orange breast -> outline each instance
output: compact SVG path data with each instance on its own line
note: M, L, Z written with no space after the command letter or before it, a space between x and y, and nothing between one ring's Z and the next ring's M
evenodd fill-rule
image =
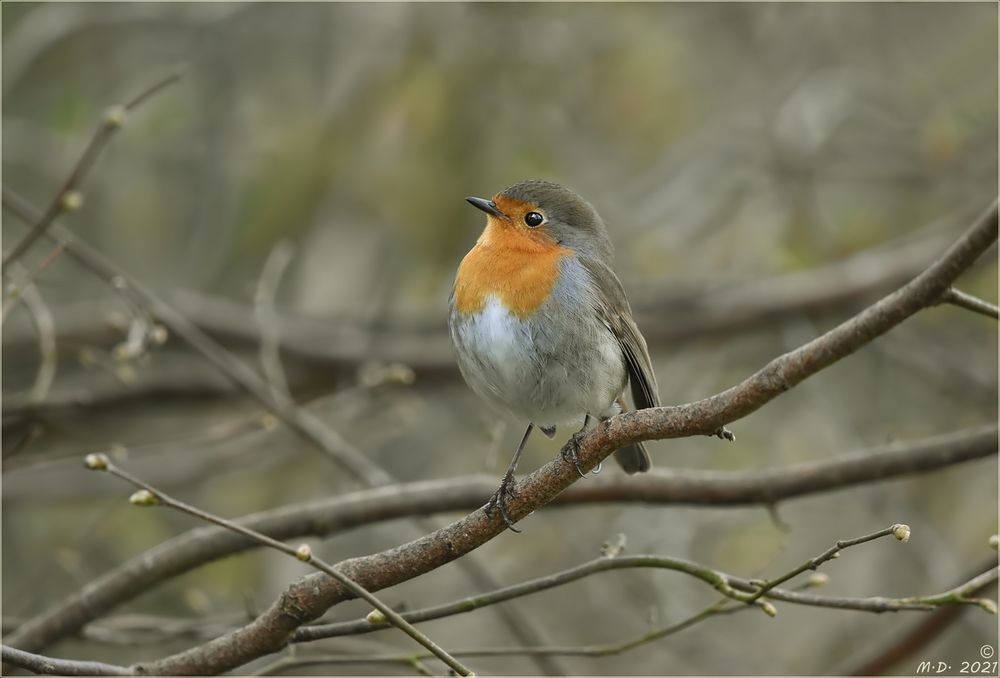
M495 220L491 217L481 238L460 264L455 283L455 307L462 314L472 314L482 310L489 296L494 294L510 313L522 318L535 312L549 296L559 275L559 260L564 256L571 255L572 251L559 245L540 233L526 233L515 227Z

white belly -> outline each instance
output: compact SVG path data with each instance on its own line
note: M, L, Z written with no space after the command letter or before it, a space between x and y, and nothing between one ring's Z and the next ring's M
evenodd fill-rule
M471 387L494 406L519 419L531 421L540 426L580 423L587 414L598 417L616 412L615 400L625 386L626 374L621 349L609 330L592 317L575 318L573 322L552 323L544 308L529 319L522 319L510 313L495 297L491 297L480 312L468 315L453 315L451 325L460 369Z

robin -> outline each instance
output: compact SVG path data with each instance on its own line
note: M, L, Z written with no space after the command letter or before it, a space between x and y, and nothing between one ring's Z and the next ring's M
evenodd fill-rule
M500 485L486 506L488 514L498 508L506 524L514 530L504 504L514 493L514 475L519 457L534 427L553 438L559 425L583 422L562 455L583 476L576 456L577 442L594 418L604 420L626 409L623 393L628 383L635 409L659 406L657 385L645 340L634 322L623 286L612 269L613 248L601 217L587 201L560 184L532 179L510 186L488 200L470 196L467 201L488 215L484 232L459 266L450 302L449 327L461 374L472 389L499 410L529 423ZM614 459L629 474L650 470L651 461L642 443L616 450Z

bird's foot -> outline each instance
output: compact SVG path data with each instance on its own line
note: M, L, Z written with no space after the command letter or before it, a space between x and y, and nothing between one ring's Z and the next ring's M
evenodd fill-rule
M511 531L518 533L522 532L514 527L514 523L507 512L506 505L507 500L515 496L515 482L513 470L509 470L504 476L499 487L491 497L488 503L484 506L484 510L487 515L492 517L495 511L499 513L504 522Z
M713 436L722 439L727 440L731 442L735 441L735 434L728 429L724 426L721 426L708 436Z
M586 433L585 427L572 435L566 445L562 448L561 453L562 458L565 462L573 464L577 472L581 478L585 478L586 474L582 470L579 463L578 451L579 451L582 438Z

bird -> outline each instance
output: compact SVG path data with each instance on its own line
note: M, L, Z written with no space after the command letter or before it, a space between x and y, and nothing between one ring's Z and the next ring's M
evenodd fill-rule
M552 438L558 427L583 422L561 454L584 477L577 458L578 441L595 419L603 421L628 409L623 395L628 385L635 410L659 406L658 388L646 342L634 319L622 284L613 269L614 250L605 224L593 206L570 189L553 182L534 179L513 184L488 199L470 196L465 200L486 214L486 225L479 239L459 264L449 302L448 325L459 369L468 386L503 415L529 422L498 489L484 508L490 516L497 509L508 528L516 531L505 504L515 493L515 473L519 458L534 427ZM634 443L615 451L615 459L627 474L646 472L652 465L643 443Z

